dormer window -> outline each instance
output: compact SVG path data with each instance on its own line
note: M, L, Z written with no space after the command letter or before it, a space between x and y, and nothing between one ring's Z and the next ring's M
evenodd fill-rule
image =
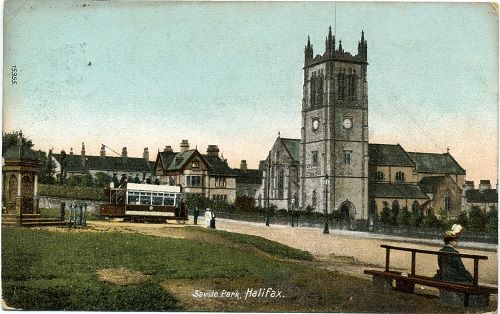
M396 174L396 181L399 182L403 182L405 181L404 174L403 172L399 171Z
M383 181L384 179L384 173L381 171L377 171L376 174L376 180L379 181Z

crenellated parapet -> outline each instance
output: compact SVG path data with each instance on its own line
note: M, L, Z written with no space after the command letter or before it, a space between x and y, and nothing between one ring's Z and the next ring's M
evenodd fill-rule
M305 61L304 66L306 67L314 65L320 63L328 61L339 61L359 63L367 63L367 42L364 36L364 32L362 30L361 39L358 43L358 51L356 55L353 55L349 52L344 51L342 47L342 42L340 39L338 47L336 47L336 41L335 37L332 33L332 30L330 26L329 32L325 40L325 50L323 54L324 55L318 54L314 57L313 46L310 42L310 39L308 35L307 43L305 47Z

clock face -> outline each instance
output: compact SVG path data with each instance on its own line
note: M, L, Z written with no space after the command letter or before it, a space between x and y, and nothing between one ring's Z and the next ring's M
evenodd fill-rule
M313 124L312 125L314 130L317 130L319 127L319 121L318 119L314 119L313 122Z
M343 120L343 127L346 129L348 129L352 128L352 118L347 118Z

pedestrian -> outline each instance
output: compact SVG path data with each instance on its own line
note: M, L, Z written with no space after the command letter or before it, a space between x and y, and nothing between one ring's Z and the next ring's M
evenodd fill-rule
M146 180L146 184L152 184L151 178L149 177L147 177Z
M197 225L198 215L199 217L199 211L198 207L195 207L195 208L193 212L194 221L194 225Z
M133 183L133 180L132 173L129 173L129 176L127 178L127 182L129 183Z
M160 185L161 183L160 178L157 176L156 175L154 182L155 185Z
M127 183L127 178L126 174L122 174L120 181L120 183L119 187L121 188L125 188Z
M136 174L134 178L134 181L132 182L139 184L141 183L139 176L139 174Z
M207 208L205 214L205 224L207 228L210 228L210 223L212 218L212 214L210 208Z
M112 181L113 185L113 188L118 188L120 184L116 173L113 173Z
M216 213L212 212L210 223L210 228L212 229L216 229L215 222L215 214Z
M440 280L448 282L465 283L473 283L473 276L466 269L462 261L460 256L444 254L440 254L438 257L438 270L434 277L435 280ZM444 236L444 241L445 245L439 252L455 253L459 254L459 252L455 249L458 243L459 238L463 231L463 227L459 225L453 225L451 230L447 231Z

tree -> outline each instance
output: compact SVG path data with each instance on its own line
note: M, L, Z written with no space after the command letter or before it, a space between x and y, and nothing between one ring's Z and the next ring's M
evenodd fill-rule
M111 182L112 178L111 176L103 172L97 172L95 175L94 182L94 186L99 187L109 187L109 183Z
M54 172L55 166L53 163L52 158L52 150L50 150L48 156L47 156L45 152L39 150L35 152L38 157L38 159L41 164L38 171L38 180L40 183L47 184L54 184L55 182Z
M466 228L468 227L468 217L467 212L463 211L455 218L454 223L457 224L458 224Z
M384 207L381 212L380 215L380 222L384 225L392 225L391 212L391 211L388 207Z
M423 217L418 212L416 213L411 213L409 219L409 225L413 227L417 227L421 224Z
M2 154L6 152L9 148L15 147L18 143L19 136L21 135L22 141L26 148L31 148L34 146L31 140L24 136L25 135L20 132L16 131L12 132L6 133L3 133L2 138Z

